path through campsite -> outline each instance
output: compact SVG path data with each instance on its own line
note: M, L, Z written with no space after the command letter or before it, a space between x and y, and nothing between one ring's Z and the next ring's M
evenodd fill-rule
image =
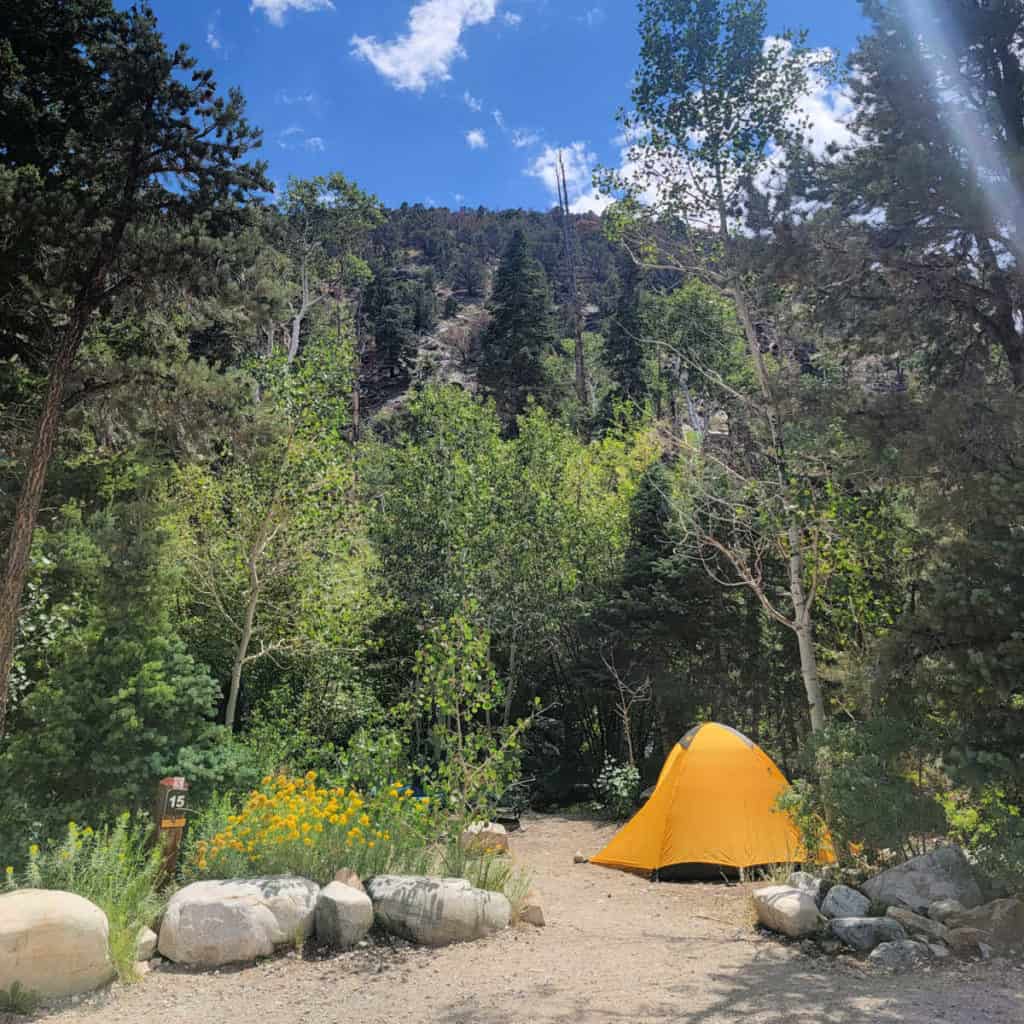
M900 976L887 975L852 958L817 959L752 930L747 885L657 884L611 869L572 863L575 849L593 854L615 830L610 826L550 816L530 816L513 839L513 856L532 869L549 924L542 930L524 925L489 940L438 950L376 948L317 961L284 956L253 966L202 974L163 966L137 986L47 1017L48 1022L92 1024L251 1024L350 1024L605 1024L673 1021L679 1024L889 1024L1017 1024L1024 1019L1024 964L1005 961L943 967Z

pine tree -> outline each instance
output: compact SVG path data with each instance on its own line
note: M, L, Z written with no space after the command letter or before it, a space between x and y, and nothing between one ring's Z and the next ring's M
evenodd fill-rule
M131 286L141 304L140 290L164 285L184 274L210 248L203 236L222 236L235 225L238 210L253 190L267 186L262 167L241 162L260 136L246 121L241 93L218 97L211 71L199 70L184 46L168 52L152 10L144 4L119 12L109 0L42 0L29 6L17 0L0 0L0 21L5 27L0 115L5 140L0 150L0 220L4 225L0 249L0 337L16 351L29 353L49 371L31 447L25 464L0 585L0 737L4 733L7 687L34 529L63 412L65 389L77 364L86 334L99 314Z
M504 254L496 276L490 307L492 321L484 336L480 379L485 389L495 397L504 418L509 421L524 410L528 396L541 394L545 381L543 359L553 350L555 335L549 286L542 265L530 254L524 233L516 229Z
M852 127L860 141L839 159L820 168L822 193L810 196L824 201L810 248L793 256L792 275L818 303L819 318L875 351L881 336L891 350L913 351L919 373L938 383L976 382L995 373L1014 389L1024 387L1024 341L1018 328L1024 303L1021 286L1023 207L1021 187L1024 149L1024 75L1019 56L1024 38L1024 7L1019 0L994 0L990 3L927 4L869 0L863 6L874 27L851 57L850 87L857 111Z
M641 282L642 276L641 268L629 257L622 261L620 290L615 310L611 318L606 345L606 361L611 379L614 383L614 397L641 404L649 391L643 370L644 356L642 341L643 325L640 307Z

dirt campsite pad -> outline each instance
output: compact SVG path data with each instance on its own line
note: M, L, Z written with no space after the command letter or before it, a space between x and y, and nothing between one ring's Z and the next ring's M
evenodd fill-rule
M589 864L573 865L574 851L595 852L614 833L614 826L532 815L512 838L513 856L532 870L548 922L544 929L523 925L489 940L433 951L385 944L324 960L305 960L286 954L258 964L200 974L163 964L136 987L119 988L44 1017L48 1024L79 1022L121 1024L242 1024L428 1024L616 1024L671 1021L686 1024L805 1022L812 1024L1018 1024L1024 1020L1024 963L1007 961L936 966L909 974L891 976L852 957L819 958L753 930L748 885L652 883L629 874Z

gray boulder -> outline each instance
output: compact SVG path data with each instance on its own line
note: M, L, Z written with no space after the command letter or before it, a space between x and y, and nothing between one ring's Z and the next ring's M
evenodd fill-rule
M160 928L158 948L161 955L177 963L210 967L251 960L272 954L277 947L303 940L312 934L319 886L308 880L290 876L195 882L178 891L170 900Z
M392 933L421 944L436 947L458 942L475 940L508 927L511 920L511 907L506 897L501 894L474 888L466 879L416 876L380 875L365 882L366 892L372 901L376 923Z
M979 906L983 901L982 892L963 851L958 847L950 845L941 847L885 871L864 883L860 888L874 902L888 907L892 905L906 907L920 914L925 914L932 903L944 899L956 900L969 908Z
M822 891L825 884L824 879L805 871L792 872L787 881L788 886L807 892L815 899L816 904L821 905L822 899Z
M871 905L871 901L857 890L845 885L840 884L832 887L827 893L821 906L822 913L829 918L854 917L862 917L867 915Z
M355 945L366 936L373 924L374 912L370 897L361 889L357 889L343 882L333 881L321 890L317 899L315 911L315 927L317 939L321 944L336 949L344 949Z
M108 955L109 924L106 914L91 902L73 893L53 890L21 889L0 896L0 990L8 990L15 982L45 999L58 998L86 993L111 981L116 973Z
M752 899L759 923L770 930L795 938L801 938L817 931L822 921L814 896L810 892L793 887L777 885L754 890Z
M897 942L908 938L900 923L886 917L847 917L832 919L829 925L830 933L851 948L861 952L868 952L882 943Z
M910 935L928 942L945 942L948 937L948 929L942 924L938 922L917 914L905 908L890 906L885 915L900 923Z
M959 929L968 928L987 933L991 938L987 942L1001 950L1008 950L1024 946L1024 899L1016 898L1007 898L996 900L952 916L948 920L949 927Z
M966 909L958 900L945 899L932 902L929 906L927 912L929 918L942 924L946 924L950 918L963 913Z
M868 959L877 966L897 970L909 969L931 959L931 952L926 944L911 940L900 940L880 943L870 954Z

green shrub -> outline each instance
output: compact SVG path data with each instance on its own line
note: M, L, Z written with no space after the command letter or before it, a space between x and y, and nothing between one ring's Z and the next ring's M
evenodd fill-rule
M1019 807L1010 801L1004 788L990 784L977 791L964 790L949 794L943 800L953 838L971 851L981 872L998 886L1013 891L1020 891L1024 886L1024 815Z
M164 899L158 889L162 865L161 851L152 843L152 825L123 813L113 825L96 830L69 822L63 840L42 848L36 843L29 844L27 865L19 877L12 864L5 869L4 887L9 890L22 887L68 891L88 899L102 909L108 917L110 954L122 981L133 981L137 937L140 929L154 924L164 905Z
M937 770L920 744L917 732L904 723L878 720L865 723L834 723L809 741L805 754L806 778L798 779L780 799L779 807L792 815L810 856L814 856L829 836L835 853L841 863L855 856L876 864L887 852L909 857L925 851L928 839L946 832L946 819L932 782Z
M636 766L628 763L620 763L608 755L595 783L599 808L614 819L619 820L629 817L635 809L640 789L640 775Z

